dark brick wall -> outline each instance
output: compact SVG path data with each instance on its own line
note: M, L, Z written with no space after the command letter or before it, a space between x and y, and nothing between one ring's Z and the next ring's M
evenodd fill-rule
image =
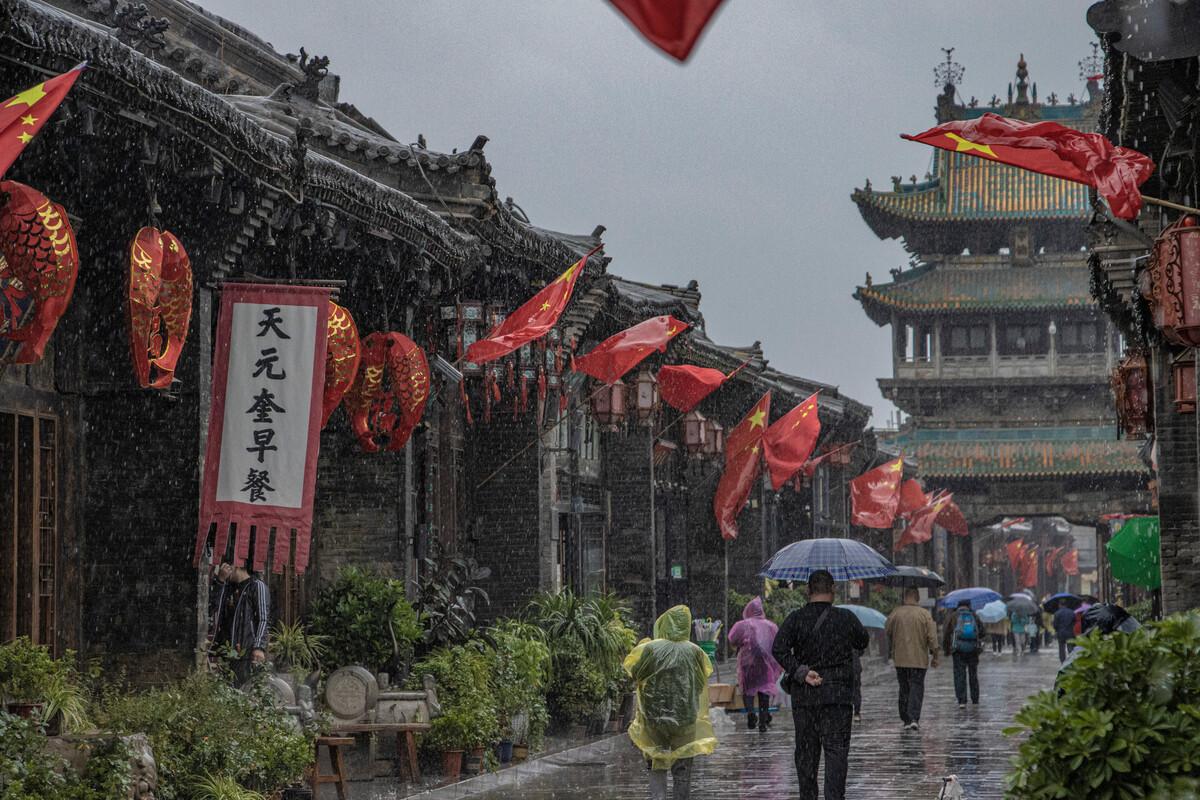
M610 590L630 600L640 630L648 630L653 621L653 601L651 586L653 565L650 556L650 462L648 456L651 438L647 429L631 425L628 432L606 434L602 442L603 472L606 486L612 493L612 517L608 542L608 586ZM665 543L665 531L656 531L658 540Z
M539 548L539 446L530 447L481 488L476 488L480 482L530 442L535 435L531 419L525 418L514 421L504 416L485 425L478 422L467 435L465 464L470 518L482 518L473 532L474 555L481 564L491 568L491 576L482 586L489 594L492 604L481 613L487 619L517 614L542 585L542 572Z
M1182 415L1176 412L1172 399L1167 356L1161 349L1157 349L1152 360L1155 387L1154 410L1155 433L1158 444L1159 509L1161 525L1162 597L1164 612L1171 613L1200 606L1200 511L1197 504L1197 447L1196 414Z

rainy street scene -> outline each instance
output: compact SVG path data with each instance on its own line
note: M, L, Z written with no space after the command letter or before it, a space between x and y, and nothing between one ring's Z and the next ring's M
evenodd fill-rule
M1012 0L990 4L799 3L794 0L341 0L0 0L0 800L1195 800L1200 797L1200 376L1200 0Z

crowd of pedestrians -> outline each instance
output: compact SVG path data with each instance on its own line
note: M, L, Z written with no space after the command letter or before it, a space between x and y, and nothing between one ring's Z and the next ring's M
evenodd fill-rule
M779 693L789 697L795 733L794 757L801 800L817 800L820 760L825 759L824 796L827 800L844 800L853 725L861 720L862 674L861 658L871 639L856 613L835 605L833 575L818 569L808 578L808 603L790 613L780 627L767 618L762 599L756 597L744 607L741 620L729 632L729 644L737 649L737 672L749 728L764 732L772 725L771 709ZM909 588L885 622L886 658L892 663L899 686L898 711L903 731L920 729L927 673L949 657L960 712L980 702L980 661L985 651L1000 655L1011 645L1013 654L1036 653L1052 633L1058 642L1060 659L1068 663L1073 638L1080 634L1081 615L1064 605L1050 615L1025 607L985 626L967 599L942 613L940 636L933 614L920 605L920 591ZM706 654L687 639L691 620L688 608L678 606L667 611L655 624L655 638L642 641L624 663L637 686L638 712L629 734L646 757L652 798L668 798L668 775L672 776L672 798L689 798L693 758L713 752L718 742L708 716L707 682L712 669ZM1098 606L1081 617L1106 633L1128 623L1128 614L1118 607Z

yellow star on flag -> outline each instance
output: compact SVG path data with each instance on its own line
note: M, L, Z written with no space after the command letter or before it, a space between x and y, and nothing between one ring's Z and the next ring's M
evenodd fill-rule
M21 92L10 99L5 105L5 107L11 107L20 104L31 107L46 96L44 89L45 83L43 82Z
M901 472L903 468L902 459L898 459L890 465L889 464L888 470L892 472Z
M34 137L26 132L23 132L18 135L18 139L24 144L28 144L32 139Z
M545 311L549 309L551 306L549 302L543 302L543 303L540 307L540 311Z
M751 430L757 427L764 427L766 413L762 408L758 408L750 418Z
M574 264L565 271L555 282L566 282L570 280L583 261L579 261Z
M33 115L29 114L21 117L22 124L32 126L36 124L38 120Z
M752 453L757 454L761 451L758 444L755 444L752 448Z
M977 151L992 158L998 158L990 146L972 142L957 134L948 132L944 135L956 143L955 152L968 152Z
M678 328L675 326L671 326L666 334L669 336L674 336L678 332Z

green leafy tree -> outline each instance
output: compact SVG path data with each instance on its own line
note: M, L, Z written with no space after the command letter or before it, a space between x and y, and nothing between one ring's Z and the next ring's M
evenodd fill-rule
M360 665L372 671L386 670L393 674L401 674L412 657L414 644L423 634L415 612L406 598L403 582L354 568L343 568L333 581L321 589L310 605L309 616L309 632L321 637L327 653L322 662L330 669L343 666Z
M1018 725L1005 733L1025 736L1007 780L1008 797L1014 800L1042 800L1085 797L1091 800L1124 800L1131 797L1157 800L1192 800L1200 795L1200 678L1200 614L1177 615L1134 632L1103 637L1095 633L1076 641L1082 651L1059 677L1060 694L1051 690L1036 694L1016 716Z

